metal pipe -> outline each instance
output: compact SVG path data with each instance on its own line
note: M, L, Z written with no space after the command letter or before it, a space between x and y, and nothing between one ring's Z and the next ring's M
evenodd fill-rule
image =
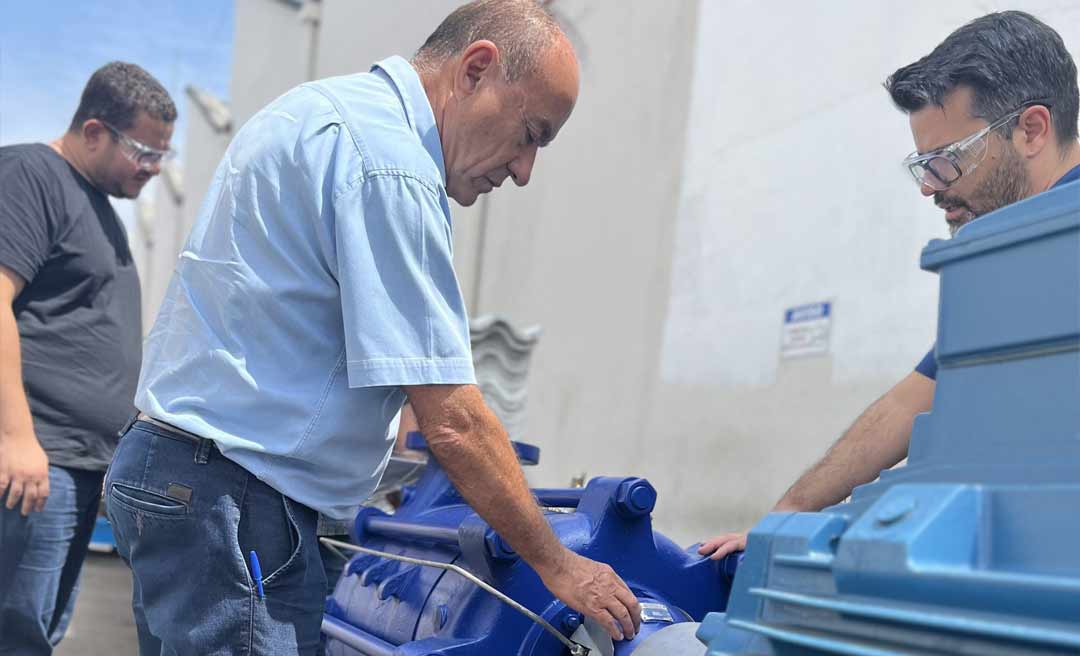
M412 564L437 568L453 572L467 579L541 626L546 631L568 647L571 656L588 656L590 649L566 637L540 616L482 580L464 568L452 564L416 558L385 552L343 542L324 537L319 537L320 542L329 547L334 549L335 553L344 557L337 549L343 549L368 554ZM382 654L373 654L369 656L382 656Z
M411 541L422 541L431 542L442 545L458 546L458 527L435 526L419 522L414 522L387 517L373 515L365 518L363 527L365 532L387 538Z
M339 641L360 652L365 656L394 656L396 650L395 646L359 628L353 626L334 617L324 614L321 627L323 633L329 637Z
M550 489L534 489L533 493L541 506L564 508L576 508L579 504L585 492L585 488L552 488Z

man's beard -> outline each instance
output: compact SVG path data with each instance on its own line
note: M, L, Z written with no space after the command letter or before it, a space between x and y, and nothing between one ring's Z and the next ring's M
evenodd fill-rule
M118 179L110 180L99 187L103 192L112 197L120 199L135 200L141 192L145 184L141 185L133 192L125 188L126 181Z
M1030 176L1021 158L1009 144L1002 151L1002 156L997 165L970 195L970 200L949 196L943 192L935 193L935 202L939 204L962 206L970 211L961 221L949 224L951 236L955 236L957 232L962 226L983 215L1022 200L1029 195L1030 185Z

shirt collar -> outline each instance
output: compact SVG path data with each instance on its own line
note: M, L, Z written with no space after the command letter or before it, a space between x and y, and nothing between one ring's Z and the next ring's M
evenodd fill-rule
M1080 180L1080 164L1079 166L1074 167L1050 187L1053 188L1072 182Z
M372 66L372 73L378 68L389 78L400 96L407 120L415 133L438 167L445 184L446 175L441 142L432 108L417 72L408 61L399 56L393 56L377 62Z

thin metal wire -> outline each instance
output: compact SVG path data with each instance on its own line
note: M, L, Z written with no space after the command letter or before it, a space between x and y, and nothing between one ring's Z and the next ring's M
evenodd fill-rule
M525 615L569 648L571 656L587 656L591 651L585 646L566 637L540 616L488 584L472 573L457 565L399 555L359 546L320 536L319 541L340 557L348 561L348 557L341 553L338 548L377 556L412 564L437 568L453 572L467 579L519 612Z

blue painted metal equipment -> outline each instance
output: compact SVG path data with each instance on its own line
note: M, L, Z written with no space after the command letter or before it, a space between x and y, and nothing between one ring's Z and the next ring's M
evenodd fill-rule
M105 516L97 516L94 528L92 532L88 548L93 551L108 553L116 551L116 546L112 528Z
M727 613L709 614L698 633L711 656L726 654L1080 654L1080 526L1075 519L1080 502L1080 185L1071 184L1013 205L968 224L953 240L932 242L923 252L922 268L939 272L941 285L937 356L940 365L932 414L917 417L906 467L883 472L879 481L856 489L850 502L815 513L773 513L751 531L746 555L734 583Z
M330 656L451 656L480 654L554 656L568 653L567 647L544 628L455 572L361 553L350 560L328 602L323 626ZM615 644L615 656L627 656L664 626L703 618L707 612L725 608L733 562L703 560L693 548L685 550L652 530L650 514L658 497L648 481L638 478L595 478L583 489L533 490L555 533L566 546L582 555L610 564L650 609L638 638ZM567 638L582 625L582 616L564 606L545 589L536 573L463 501L433 458L410 494L407 502L392 516L367 507L358 514L353 533L357 545L401 556L458 565L535 613ZM515 443L522 464L535 464L540 454L537 448ZM420 437L412 435L408 446L418 447Z

